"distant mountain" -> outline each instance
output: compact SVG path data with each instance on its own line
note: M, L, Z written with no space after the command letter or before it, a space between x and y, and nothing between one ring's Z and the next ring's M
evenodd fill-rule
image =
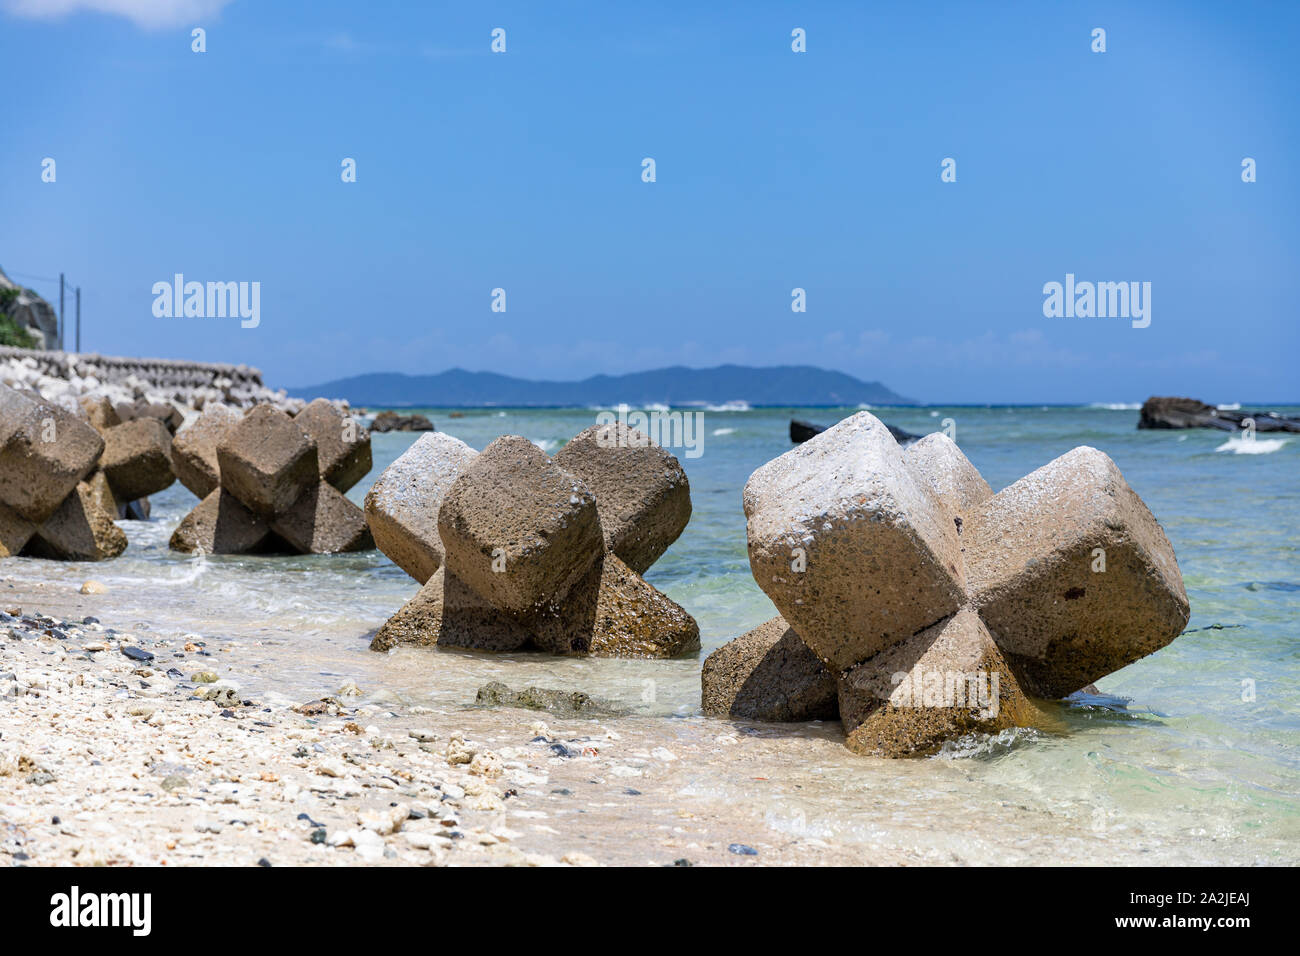
M754 406L840 406L861 404L916 404L877 382L864 382L844 373L807 366L781 366L762 368L725 365L706 369L693 369L679 366L615 376L599 375L575 382L527 380L493 373L453 369L432 375L408 375L400 373L370 373L313 386L287 389L291 396L309 399L317 397L342 398L357 406L538 406L565 407L666 404L677 405L744 402Z

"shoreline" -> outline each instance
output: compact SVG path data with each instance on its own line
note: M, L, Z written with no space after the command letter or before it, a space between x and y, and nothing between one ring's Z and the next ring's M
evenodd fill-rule
M29 742L33 757L63 756L53 784L28 785L28 774L0 776L0 832L25 835L22 847L0 838L0 865L77 864L74 839L49 826L84 812L76 837L141 850L140 865L232 864L411 865L434 862L431 851L413 852L401 832L383 837L398 858L364 861L355 848L312 845L302 811L334 833L357 828L359 809L422 799L385 786L342 757L361 793L345 798L314 791L311 784L340 785L292 758L302 738L392 772L418 763L426 785L482 777L444 759L451 733L502 758L501 811L458 810L465 832L504 825L508 842L487 847L457 839L441 863L460 865L555 862L579 852L602 864L669 865L682 858L701 865L874 864L1276 865L1295 862L1294 770L1283 749L1289 684L1264 683L1259 705L1239 703L1240 664L1217 658L1215 632L1189 633L1166 652L1107 678L1102 690L1135 701L1129 712L1071 709L1064 735L989 741L981 751L901 762L858 757L844 747L840 725L764 725L699 716L701 657L655 662L405 649L386 655L367 651L366 640L419 586L380 555L187 559L168 550L168 532L194 504L187 490L175 485L155 498L153 520L122 523L131 545L121 558L100 564L10 560L0 603L75 621L89 615L138 638L160 659L184 647L183 635L201 629L213 657L175 658L186 679L204 662L241 687L256 709L195 705L172 682L115 671L111 691L175 716L176 735L196 721L192 749L217 747L221 766L199 765L198 785L169 792L137 753L147 735L155 750L179 751L168 730L90 700L59 704L91 746L110 744L131 758L118 766L97 756L72 759L38 699L0 697L0 753ZM756 415L759 425L716 441L707 465L691 475L701 508L681 540L652 572L657 585L700 614L705 653L772 615L738 553L727 549L737 475L775 451L786 420ZM531 711L475 708L475 690L492 681L591 693L629 706L629 717L569 720ZM1020 440L1026 419L998 412L969 425L1002 483L1050 455L1050 440ZM1160 484L1167 456L1133 429L1113 425L1114 435L1185 539L1196 532L1174 486ZM0 671L50 669L59 679L128 662L119 653L92 652L99 663L55 662L54 643L76 651L90 636L33 646L6 638L0 623L0 646L24 644L24 652L0 650ZM1289 572L1260 560L1221 566L1221 548L1244 554L1256 538L1246 534L1191 547L1213 581L1283 581ZM507 425L542 441L573 432L577 416L554 415L505 422L483 415L457 420L457 433L480 445ZM1257 661L1280 646L1288 589L1248 591L1251 606L1274 615L1255 629L1232 632ZM1198 626L1241 621L1238 592L1198 576ZM309 717L290 708L336 692L344 680L356 681L364 696L341 698L343 712ZM228 769L250 788L248 809L217 801ZM1240 471L1232 459L1211 455L1213 436L1191 436L1222 480ZM410 437L376 436L376 471L405 448ZM531 728L538 720L579 757L557 757ZM1246 741L1232 733L1245 718L1276 730ZM1071 433L1103 419L1089 413L1067 416ZM280 794L289 782L306 791L302 807ZM87 785L96 788L94 803L67 809ZM78 594L87 578L103 581L108 593ZM198 833L193 824L213 817L221 833ZM1262 680L1287 681L1285 668L1258 672ZM728 851L732 843L758 850L756 858ZM412 730L437 734L430 742L408 737ZM393 752L369 743L393 739ZM1271 481L1285 482L1284 460Z
M325 701L295 702L270 694L254 700L225 674L239 671L238 648L208 642L197 633L171 639L86 618L81 622L50 618L8 602L0 621L0 695L5 711L0 738L0 851L12 865L680 865L924 862L921 856L866 854L817 839L777 836L762 820L698 807L657 780L661 770L693 756L660 746L646 753L622 730L648 718L566 718L524 709L388 707L363 702L355 685L324 689ZM641 819L662 820L640 834L623 816L634 800Z

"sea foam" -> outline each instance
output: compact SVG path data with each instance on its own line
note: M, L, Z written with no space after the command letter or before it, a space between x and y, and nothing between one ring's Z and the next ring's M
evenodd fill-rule
M1246 454L1253 455L1274 453L1288 443L1288 439L1245 439L1232 437L1215 448L1215 452L1230 452L1236 454Z

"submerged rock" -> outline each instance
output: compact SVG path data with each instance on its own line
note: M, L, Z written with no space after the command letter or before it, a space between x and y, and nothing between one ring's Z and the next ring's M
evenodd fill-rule
M492 682L478 688L475 704L485 707L508 707L544 711L560 717L625 716L631 711L614 702L592 697L580 691L568 691L530 686L516 692L502 682Z

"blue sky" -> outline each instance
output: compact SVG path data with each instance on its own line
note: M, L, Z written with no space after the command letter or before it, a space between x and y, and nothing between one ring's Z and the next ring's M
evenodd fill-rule
M435 372L454 366L535 377L571 378L673 365L810 363L840 369L929 402L1139 401L1149 394L1190 394L1217 402L1300 400L1296 374L1300 188L1300 3L715 4L290 2L243 0L0 0L0 87L6 90L5 146L0 152L0 265L16 277L67 275L83 287L83 348L104 352L245 362L262 368L270 385L306 385L367 371ZM1082 280L1151 282L1152 325L1141 330L1122 319L1044 318L1042 286L1069 273ZM179 272L191 280L261 282L261 325L244 330L237 319L154 317L152 285ZM193 26L207 30L207 53L190 52ZM357 183L340 181L342 158L356 158ZM807 313L790 311L792 288L806 289ZM1241 182L1242 158L1256 159L1258 182ZM939 181L944 157L957 160L957 182ZM807 30L807 53L790 51L793 28ZM506 289L507 312L491 312L491 289ZM655 158L657 182L642 183L642 158ZM43 158L56 159L57 182L41 182ZM1091 52L1093 28L1106 29L1106 53ZM495 27L506 29L506 53L490 52Z

